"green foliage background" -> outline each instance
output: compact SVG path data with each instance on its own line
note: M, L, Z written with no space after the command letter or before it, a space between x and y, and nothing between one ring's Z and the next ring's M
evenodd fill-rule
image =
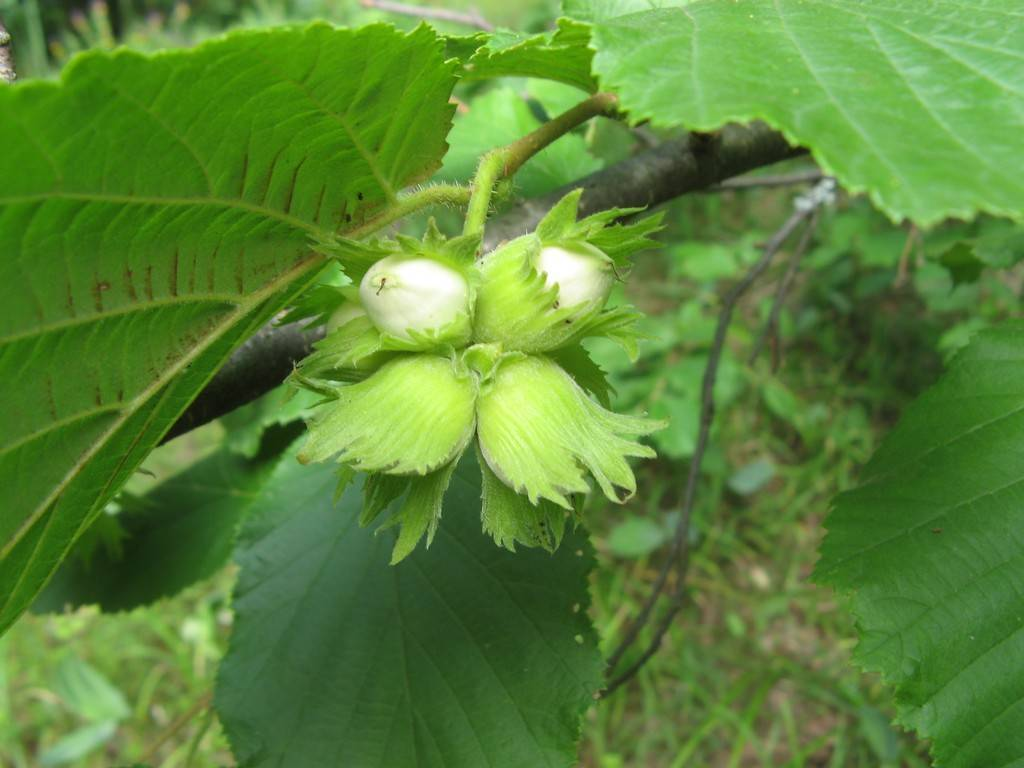
M984 219L979 225L948 224L924 235L893 225L861 199L844 196L822 222L782 321L782 367L772 373L767 355L753 367L745 363L773 298L770 281L745 303L718 382L719 418L694 527L694 602L635 685L587 714L582 751L585 766L788 765L877 766L926 765L926 745L888 724L896 713L880 681L849 666L855 630L833 593L808 582L830 498L848 487L905 406L930 384L971 334L1017 312L1024 276L998 248L1000 225ZM208 713L174 731L175 721L204 701L231 630L230 594L238 572L231 567L212 580L150 607L102 618L90 608L68 617L26 616L0 643L0 758L16 766L71 764L96 767L146 753L165 729L172 734L150 757L155 764L200 766L230 762L222 726ZM634 366L600 344L593 349L616 385L616 405L672 418L673 429L654 438L662 459L640 470L645 495L623 510L594 499L586 513L600 566L592 578L594 620L600 636L611 637L646 594L679 506L679 462L693 454L699 383L714 326L717 293L756 257L758 245L788 213L793 192L785 191L726 192L681 200L669 206L664 249L644 255L625 293L647 313L651 339ZM159 21L140 12L127 22L126 38L141 49L194 43L228 25L256 26L320 16L351 25L384 18L410 28L413 22L342 3L296 1L166 6ZM504 83L505 92L471 84L449 140L460 148L445 159L444 178L466 179L473 151L506 141L574 102L573 88L524 78ZM560 141L523 170L518 191L536 195L631 152L644 135L597 123ZM53 31L48 63L39 52L32 5L7 2L0 12L29 44L17 51L26 74L52 73L75 47L107 47L114 37L100 5L69 21L44 2L41 17ZM212 453L224 427L215 424L154 453L128 487L140 496L155 483L176 477L182 466L234 478L242 460ZM545 4L485 3L478 4L485 17L524 29L541 29L554 12ZM101 516L75 566L86 576L117 548L123 527ZM510 110L506 121L481 120L474 109L499 100ZM267 471L258 467L234 487L242 494ZM762 105L739 104L727 116L763 114ZM673 109L689 108L704 115L703 105L671 104ZM897 207L920 204L894 195ZM975 270L976 258L996 269ZM1004 179L1007 198L1018 190ZM509 107L513 94L527 97Z

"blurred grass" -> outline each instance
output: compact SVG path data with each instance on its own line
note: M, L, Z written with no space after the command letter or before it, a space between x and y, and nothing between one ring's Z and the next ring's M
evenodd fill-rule
M589 711L580 762L588 768L682 768L686 766L926 766L925 746L894 728L888 694L875 677L862 675L850 665L854 628L833 594L808 582L830 498L855 482L857 472L904 406L940 373L943 360L976 328L1016 310L1021 294L1021 271L987 272L977 284L956 286L923 246L907 249L908 233L884 220L861 201L844 201L824 219L782 316L784 356L775 374L766 355L751 367L744 362L767 314L786 255L746 300L733 326L723 370L717 425L705 465L692 534L691 598L659 651L633 682ZM210 582L148 608L107 617L88 609L69 616L26 616L0 642L0 767L35 768L72 734L93 733L97 748L64 764L100 768L146 759L153 765L181 768L232 764L223 734L206 704L231 627L229 598L234 576L230 568ZM673 427L658 438L659 459L640 467L640 494L623 508L592 501L587 518L600 559L593 582L595 622L608 650L650 589L676 515L695 425L696 392L722 286L756 256L758 244L787 216L793 190L694 196L667 208L666 248L642 256L629 285L629 298L651 314L647 329L654 337L635 366L607 350L596 350L619 390L619 406L672 415ZM254 25L320 16L351 24L392 17L331 0L243 3L160 3L154 13L135 12L125 37L141 48L193 43L226 23ZM40 3L50 31L48 73L54 73L74 48L110 45L101 3L61 26L51 4ZM174 442L154 455L133 482L138 491L209 449L221 434L215 426ZM108 721L80 707L65 680L69 668L127 706L117 717L112 736L87 730ZM491 21L536 29L551 15L551 4L486 1L444 5L479 8ZM628 132L590 129L586 135L595 155L621 157ZM0 0L4 20L24 24L34 4ZM905 249L909 277L899 277Z

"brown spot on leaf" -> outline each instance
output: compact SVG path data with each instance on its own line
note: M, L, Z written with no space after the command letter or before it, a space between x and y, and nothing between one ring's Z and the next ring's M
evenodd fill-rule
M215 248L211 256L207 272L207 290L212 293L215 289L216 267L220 245L218 244Z
M110 283L106 281L97 280L92 287L92 293L94 300L94 305L97 312L102 312L104 308L103 303L103 293L111 288Z
M68 313L71 317L75 317L76 313L71 283L69 280L66 284L66 306Z
M47 375L45 379L44 386L48 412L51 418L55 420L58 418L58 414L53 389L53 381L51 376Z
M180 254L178 248L176 247L172 256L169 277L169 291L171 296L178 296L178 280L179 258Z
M133 302L137 301L137 295L133 281L133 273L131 269L126 266L123 272L123 279L125 287L125 291Z

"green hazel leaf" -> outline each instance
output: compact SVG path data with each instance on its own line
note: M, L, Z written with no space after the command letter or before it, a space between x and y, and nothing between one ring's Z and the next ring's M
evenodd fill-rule
M445 518L430 549L419 548L397 566L388 565L394 538L390 531L376 536L356 524L361 492L358 479L336 506L331 500L335 475L329 466L304 467L285 461L245 524L237 557L241 569L233 601L237 619L217 680L214 704L239 764L252 767L307 768L382 766L389 768L567 768L575 763L582 715L602 684L603 664L589 619L587 579L595 561L583 530L569 532L556 554L525 548L514 554L498 548L480 529L480 470L469 456L455 472L445 498Z
M878 672L894 690L900 722L931 741L936 764L954 768L1007 766L1024 761L1024 664L1024 620L1020 598L1024 588L1024 506L1021 495L1024 473L1024 322L1017 321L978 333L937 384L914 403L865 468L859 488L836 497L814 579L849 595L860 639L854 659L865 669Z
M87 561L75 554L65 560L31 607L34 612L60 611L94 603L107 612L129 610L174 595L192 584L212 576L230 561L238 526L270 476L279 457L271 456L250 460L225 447L161 483L143 496L123 496L119 501L120 510L116 517L126 535L118 552L99 546Z
M573 379L553 361L543 356L508 356L502 361L492 382L481 391L477 410L479 445L487 463L499 478L518 493L525 494L533 505L545 498L568 510L573 510L568 495L590 490L584 473L588 470L610 501L621 502L633 495L637 484L626 457L654 457L654 450L628 438L651 433L665 425L661 422L613 413L590 399Z
M1019 0L991 0L973 5L944 0L925 3L918 0L780 0L776 2L699 0L683 7L649 11L597 21L593 24L594 70L603 89L614 91L632 120L709 132L731 121L763 120L782 131L793 143L808 147L821 167L852 192L867 192L876 205L894 219L906 217L926 226L949 216L968 218L983 211L1020 218L1024 209L1024 177L1017 172L1024 133L1024 96L1020 58L1024 39Z
M426 547L431 546L441 518L443 500L458 459L446 466L425 476L408 478L408 493L398 510L382 525L381 530L400 525L400 531L390 558L390 565L395 565L410 555L426 533L427 538Z
M464 59L468 50L473 50L461 73L462 79L470 81L504 77L531 77L559 81L591 93L596 92L596 84L591 72L593 53L590 46L589 26L566 18L558 19L556 32L528 35L502 29L491 34L459 39L460 43L453 51Z
M530 547L540 547L553 554L558 548L564 535L568 512L548 500L542 500L536 505L504 484L494 473L477 450L477 460L481 469L482 497L481 518L484 533L491 536L496 544L513 552L517 543Z
M426 474L450 462L462 452L472 437L475 424L476 379L469 371L451 359L427 354L402 355L386 363L370 377L359 383L334 388L334 400L317 407L309 426L308 440L299 455L301 462L320 462L335 459L358 470L370 472L382 471L394 474Z
M510 88L495 88L469 101L469 110L464 114L456 114L449 141L452 146L437 177L448 182L467 182L472 179L481 156L488 151L511 143L539 127L541 123L531 111L520 92ZM567 179L581 178L599 169L602 163L589 152L585 138L575 133L568 133L530 158L514 177L515 190L525 197L545 195L565 185Z
M406 35L380 24L352 32L317 23L309 27L237 32L188 50L144 56L126 50L86 53L65 69L60 82L27 82L0 89L0 273L4 306L0 319L0 482L6 496L0 531L0 632L25 609L78 537L235 348L304 289L324 264L310 246L339 230L353 232L391 205L398 190L434 172L445 149L455 65L444 61L443 42L426 26Z

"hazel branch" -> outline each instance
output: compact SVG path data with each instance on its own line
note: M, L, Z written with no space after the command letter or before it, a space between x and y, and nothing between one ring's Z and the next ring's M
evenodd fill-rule
M669 141L574 182L549 195L524 201L488 223L484 248L494 248L499 242L529 232L556 201L571 189L582 188L581 215L589 215L600 210L658 204L687 193L704 190L726 179L801 154L802 150L789 146L783 137L761 123L748 126L729 125L712 136L689 136ZM293 363L308 355L314 342L323 336L323 329L303 329L293 325L284 327L267 326L239 348L172 428L165 440L192 430L245 404L280 385L293 370Z
M545 123L534 131L508 145L488 152L481 160L472 183L472 192L465 221L464 234L477 234L483 232L495 185L500 181L512 177L525 162L559 138L591 118L612 112L617 100L612 94L598 93L581 102L560 115Z
M621 162L566 185L550 194L524 201L487 225L484 242L487 249L532 230L554 204L572 189L583 189L579 215L584 216L612 208L651 207L688 193L706 190L725 180L758 168L804 154L806 150L790 146L782 135L761 122L748 125L729 124L714 134L691 134L664 142Z

